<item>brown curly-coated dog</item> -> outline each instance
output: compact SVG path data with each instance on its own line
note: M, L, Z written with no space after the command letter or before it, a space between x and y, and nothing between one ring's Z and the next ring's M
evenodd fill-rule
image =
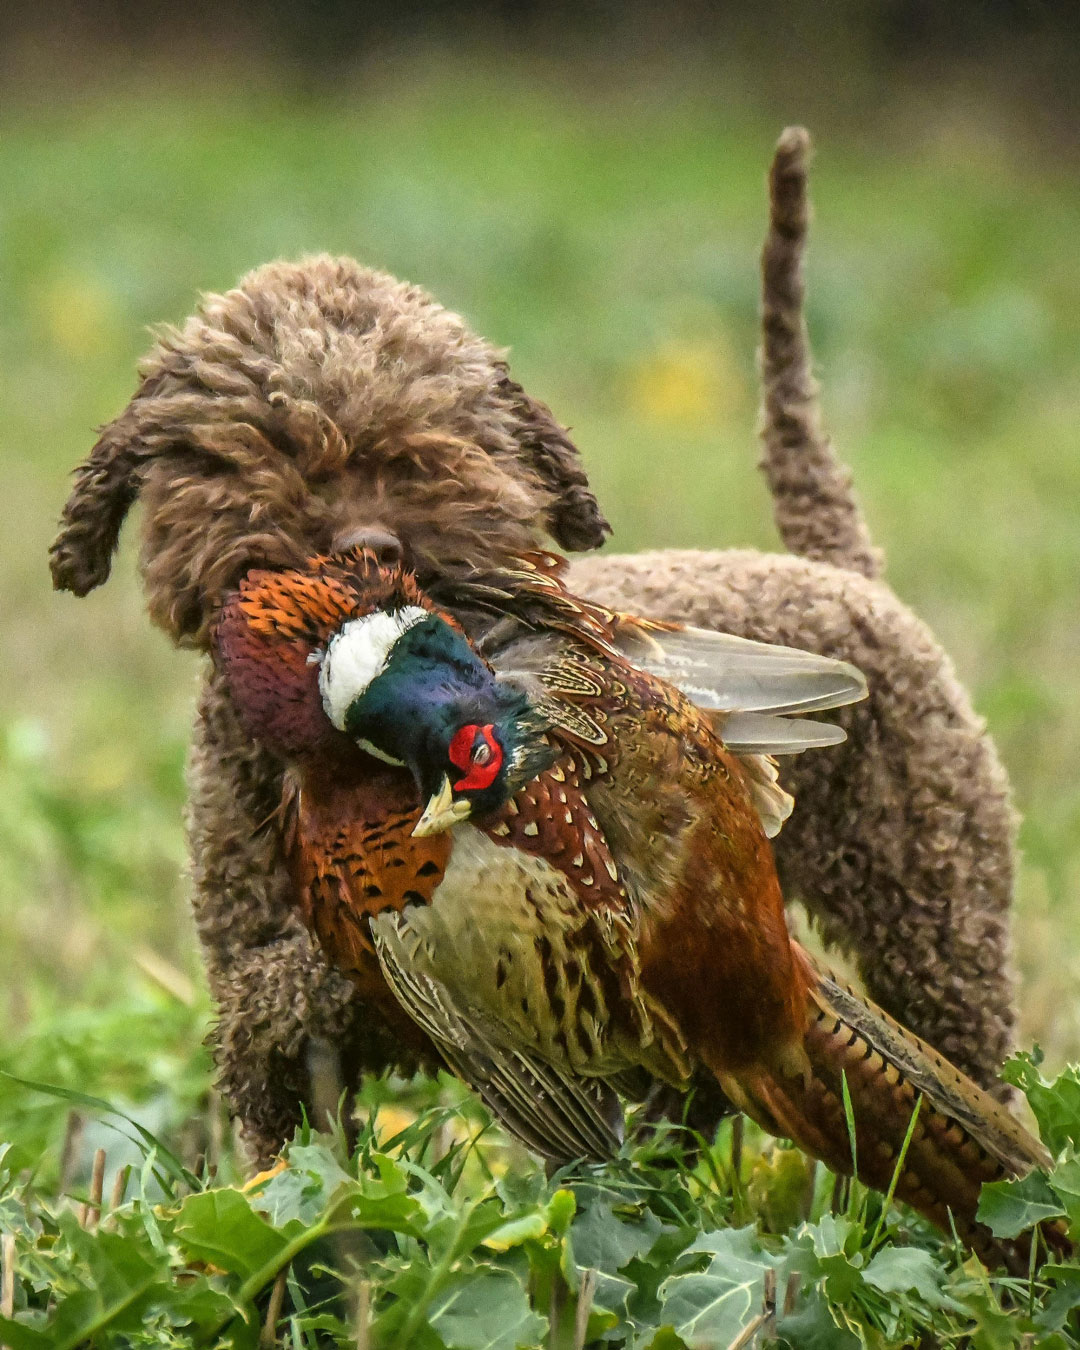
M123 519L136 498L143 504L142 567L151 615L178 643L204 648L222 598L249 567L300 565L308 555L359 543L408 559L424 581L553 538L564 550L594 549L608 531L570 440L548 411L513 382L501 355L420 290L346 260L321 257L259 268L224 296L209 296L182 329L165 331L142 366L140 388L79 469L51 557L55 585L82 594L105 581ZM1014 1025L1006 950L1014 824L1003 770L947 658L925 627L884 584L846 475L820 427L802 312L801 260L807 222L805 133L791 128L780 140L771 178L772 218L764 256L764 462L787 555L737 551L607 555L575 562L573 583L592 599L639 612L808 648L851 660L866 673L872 696L846 714L849 742L784 768L799 805L775 848L787 895L802 899L827 937L853 953L871 995L985 1085L992 1084ZM221 1085L256 1160L266 1160L290 1133L311 1093L311 1046L333 1044L350 1083L363 1069L401 1062L401 1050L315 949L295 913L273 830L259 829L280 803L281 765L243 735L219 678L208 664L191 755L188 825L196 918L218 1016L214 1040Z

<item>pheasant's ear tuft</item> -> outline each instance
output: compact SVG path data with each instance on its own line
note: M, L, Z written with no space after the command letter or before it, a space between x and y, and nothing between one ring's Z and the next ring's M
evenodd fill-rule
M506 777L512 793L552 767L564 753L547 738L552 723L535 707L523 697L512 723L512 742L508 748Z

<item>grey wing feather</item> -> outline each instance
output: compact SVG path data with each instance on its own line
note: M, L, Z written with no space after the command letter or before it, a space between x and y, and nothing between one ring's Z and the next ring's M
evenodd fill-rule
M712 720L716 732L729 750L740 755L785 755L798 754L807 749L825 747L842 743L847 738L844 730L836 725L802 718L796 720L775 715L750 712L741 712L726 714L717 712Z
M699 706L734 712L783 714L816 712L843 706L867 697L867 685L862 673L846 662L797 649L762 643L732 635L688 627L671 631L625 623L618 630L618 646L640 668L675 685Z
M562 1163L575 1159L606 1160L616 1153L622 1142L622 1112L616 1093L600 1080L571 1079L534 1054L506 1044L488 1018L474 1010L463 1010L454 1003L446 989L410 962L400 943L402 915L385 913L371 924L378 958L388 985L406 1011L436 1043L449 1067L480 1095L507 1130L535 1152Z

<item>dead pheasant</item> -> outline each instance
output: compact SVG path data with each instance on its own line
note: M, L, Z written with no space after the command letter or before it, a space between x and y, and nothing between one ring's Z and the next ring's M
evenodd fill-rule
M1007 1112L926 1045L816 966L789 934L769 843L792 806L768 757L840 740L837 728L786 716L841 706L866 692L858 671L828 658L629 618L584 603L564 591L553 555L522 558L520 569L462 582L441 598L458 612L490 610L499 616L478 650L407 574L364 556L314 560L305 572L252 572L221 614L217 644L238 708L250 731L291 762L280 821L304 915L331 957L409 1038L434 1044L448 1065L482 1094L511 1131L548 1158L604 1157L619 1145L622 1118L615 1087L635 1071L681 1088L705 1068L735 1104L773 1134L791 1138L838 1173L853 1171L842 1084L853 1100L858 1176L886 1190L917 1101L923 1102L895 1193L947 1231L951 1220L979 1254L1020 1267L1027 1261L1023 1244L998 1244L974 1219L981 1183L1049 1164L1047 1152Z

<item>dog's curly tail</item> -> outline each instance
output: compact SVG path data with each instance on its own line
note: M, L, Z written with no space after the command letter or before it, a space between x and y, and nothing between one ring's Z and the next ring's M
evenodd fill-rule
M874 546L852 487L850 471L837 457L821 420L818 385L813 376L809 338L803 311L805 288L802 265L809 217L807 182L811 142L806 129L789 126L780 135L769 175L770 223L762 254L762 342L758 359L763 391L760 434L763 450L761 463L773 497L774 517L784 545L793 553L875 577L883 570L883 554Z

